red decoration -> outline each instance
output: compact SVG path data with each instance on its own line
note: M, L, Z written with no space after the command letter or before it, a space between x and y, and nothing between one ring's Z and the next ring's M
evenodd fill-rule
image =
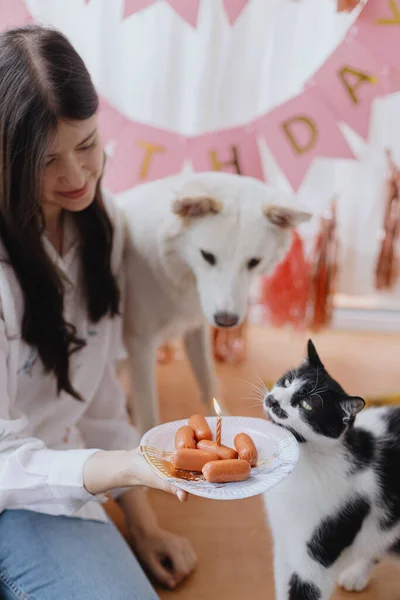
M310 301L311 305L310 328L314 331L318 331L330 324L333 313L333 299L337 270L337 251L338 247L336 235L336 203L334 199L331 204L329 216L321 218L321 226L319 234L317 238L314 253L314 257L312 261L313 269L311 284Z
M394 162L391 155L390 151L387 151L388 166L389 172L386 185L385 200L385 212L383 228L381 236L381 245L376 267L375 276L375 287L379 290L389 290L393 288L396 282L398 275L398 260L396 254L396 247L399 234L400 202L399 194L400 174L400 170Z
M360 4L360 0L337 0L337 12L351 12Z
M299 233L294 230L292 244L290 249L283 262L279 264L272 275L262 280L260 302L268 308L271 325L276 326L281 326L289 324L297 328L305 327L307 309L310 287L310 267L305 257L303 243Z

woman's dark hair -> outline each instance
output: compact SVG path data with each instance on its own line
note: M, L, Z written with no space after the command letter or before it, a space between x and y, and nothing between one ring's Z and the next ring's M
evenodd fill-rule
M11 29L0 35L0 235L22 290L24 299L24 312L22 326L22 337L25 342L36 347L46 372L52 372L56 378L58 393L63 390L77 399L82 399L72 385L69 372L69 356L86 344L85 340L78 337L75 327L64 319L64 284L55 266L43 246L42 239L44 220L40 204L41 187L47 146L60 120L85 120L94 115L98 107L98 97L85 65L64 35L55 30L38 26ZM94 323L107 314L114 316L119 312L119 290L111 269L112 225L104 207L99 182L93 203L83 211L72 213L80 238L80 254L83 267L83 281L86 294L88 316Z

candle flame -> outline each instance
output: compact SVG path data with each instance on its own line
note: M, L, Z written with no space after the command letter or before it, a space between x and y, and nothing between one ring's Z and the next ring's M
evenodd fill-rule
M221 410L218 403L214 397L213 399L214 409L216 413L220 418L221 415Z

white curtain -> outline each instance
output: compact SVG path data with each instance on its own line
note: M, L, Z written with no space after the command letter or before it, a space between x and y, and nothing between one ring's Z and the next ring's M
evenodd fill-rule
M100 92L126 115L141 122L173 130L183 134L195 134L248 122L299 92L306 81L342 39L355 16L335 14L335 0L251 0L233 27L229 26L221 0L201 0L197 30L181 19L165 1L159 0L153 6L122 21L123 0L27 0L28 7L36 18L63 31L83 57ZM318 160L311 168L298 193L299 199L319 216L324 212L332 195L338 194L338 211L341 260L339 291L347 294L362 295L375 305L400 304L400 287L391 295L375 294L373 282L379 232L383 216L382 189L385 172L384 147L392 147L395 159L400 160L400 122L397 116L400 101L398 94L376 103L369 142L365 143L347 128L345 132L359 161ZM264 142L260 139L260 147L270 183L288 190L288 184ZM302 231L310 242L319 222L317 218Z

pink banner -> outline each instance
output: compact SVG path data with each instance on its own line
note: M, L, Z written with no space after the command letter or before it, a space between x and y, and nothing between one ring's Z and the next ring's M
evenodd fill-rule
M165 0L184 20L194 27L196 27L200 0ZM156 0L125 0L123 16L124 19L146 8L155 3Z
M187 0L167 0L173 9L188 23L193 27L196 27L198 15L199 7L200 0L191 0L190 2Z
M362 137L367 137L372 105L376 98L400 89L400 68L397 63L397 47L400 43L400 0L369 0L347 38L318 71L304 92L249 125L210 133L188 139L177 134L131 121L104 99L100 100L99 125L104 144L114 144L114 151L107 163L105 183L115 194L140 183L181 172L185 158L191 160L195 171L221 170L264 179L263 169L256 136L263 135L270 149L294 189L299 187L313 160L319 157L353 159L353 154L337 122L343 120ZM167 2L184 19L193 26L196 25L200 0L157 0ZM222 0L230 22L234 23L249 0ZM149 7L156 0L124 0L124 17ZM15 8L8 13L15 19Z
M181 17L195 28L197 21L200 0L164 0L170 4ZM225 10L231 25L234 24L249 0L223 0ZM135 13L140 11L155 3L158 0L125 0L123 18L127 18Z
M115 140L118 136L119 132L128 121L121 113L104 98L100 97L99 103L98 116L99 130L103 143L106 144L110 141Z
M140 11L148 7L153 4L155 0L125 0L124 7L123 15L123 19L127 18L135 13Z
M400 49L400 0L369 0L356 21L353 27L353 32L357 40L372 50L373 53L387 64L399 70L399 62L398 58Z
M168 176L180 172L186 157L186 140L182 136L160 129L131 121L127 121L119 133L112 158L107 161L105 177L105 185L112 193L118 193L144 182Z
M344 121L363 138L368 138L368 133L372 104L375 99L390 91L390 82L388 78L388 71L361 45L352 40L345 40L326 61L313 78L313 80L324 95L324 99L338 118Z
M257 121L257 131L265 137L268 146L294 189L297 190L313 159L319 157L346 158L355 158L344 137L332 113L321 100L319 93L315 88L310 88L291 100L280 106Z
M223 0L224 7L229 20L230 24L233 25L245 7L249 0Z
M4 30L15 26L24 25L32 22L32 18L27 8L26 3L22 0L12 0L12 2L4 0L0 2L0 30Z
M252 176L258 179L264 180L263 170L255 132L253 128L247 126L218 131L193 138L188 140L188 156L191 160L195 172L210 171L225 171L245 175Z

